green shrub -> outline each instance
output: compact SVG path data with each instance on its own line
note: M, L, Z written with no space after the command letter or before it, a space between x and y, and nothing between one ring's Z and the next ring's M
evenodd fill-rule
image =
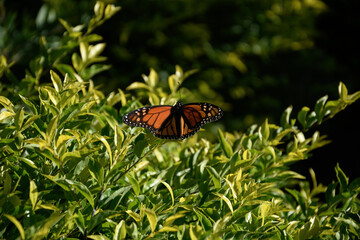
M135 82L127 88L128 92L120 89L106 96L94 86L91 79L99 73L111 67L103 63L106 59L100 55L105 46L101 37L91 32L120 9L98 2L95 7L95 14L87 26L71 26L64 20L60 20L66 29L65 34L56 42L49 43L45 38L41 39L42 53L31 62L24 78L18 81L11 71L11 65L3 55L0 60L0 77L7 79L10 83L1 85L0 136L0 236L4 239L190 239L316 239L324 238L349 239L359 238L359 206L360 178L350 182L339 166L335 167L337 179L327 187L317 184L315 174L311 170L312 186L303 176L288 168L292 163L309 158L312 150L323 146L329 142L313 128L335 115L360 97L360 91L349 95L344 84L339 83L339 99L328 101L326 96L319 99L312 110L305 106L294 119L291 106L285 110L278 125L266 121L260 126L252 126L245 132L224 132L219 129L215 141L210 141L198 134L184 141L171 141L154 138L150 132L141 128L130 128L121 122L122 114L141 106L139 98L147 99L152 104L173 104L178 98L178 86L194 71L185 72L177 65L175 74L169 76L167 85L160 81L156 71L152 70L148 76L143 76L144 82ZM39 78L49 73L52 84L39 84ZM190 91L183 89L184 98L191 97ZM134 90L138 97L131 96L130 90Z

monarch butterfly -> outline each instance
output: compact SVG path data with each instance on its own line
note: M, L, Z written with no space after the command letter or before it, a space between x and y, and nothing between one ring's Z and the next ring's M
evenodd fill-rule
M195 134L204 124L218 120L223 116L223 110L219 107L209 103L194 103L184 104L179 101L174 106L168 105L160 105L140 108L124 115L123 120L124 123L130 126L135 126L149 129L154 136L164 139L180 139L182 140Z

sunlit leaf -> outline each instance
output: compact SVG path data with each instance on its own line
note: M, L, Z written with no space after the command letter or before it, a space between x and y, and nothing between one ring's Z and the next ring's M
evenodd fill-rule
M22 107L20 110L16 112L15 119L15 125L18 132L21 128L23 123L24 117L24 110Z
M180 219L184 217L188 211L180 211L175 214L170 216L165 220L164 225L165 226L169 226L173 224L173 223L176 219Z
M50 71L51 79L55 90L58 92L62 91L62 82L60 78L57 73L51 70Z
M87 238L97 240L111 240L109 238L103 235L87 235Z
M201 226L197 225L190 225L190 232L189 230L190 238L192 240L196 240L200 239L203 233Z
M88 58L90 59L95 57L101 54L105 48L106 44L104 43L99 43L95 45L90 45L89 47L89 51Z
M112 165L112 153L111 148L109 144L106 139L102 136L97 136L98 140L100 140L105 146L107 150L109 157L110 165Z
M155 232L157 223L157 218L156 214L153 210L145 208L145 213L147 217L150 224L151 230L153 232Z
M232 183L226 178L225 180L229 186L232 193L234 199L237 199L237 195Z
M298 112L298 114L297 118L301 125L305 128L307 127L306 123L306 119L307 115L310 110L308 107L304 107L301 109L302 110Z
M103 16L107 19L110 18L122 8L120 6L116 6L112 4L108 4L105 9L104 14L106 16Z
M8 118L15 116L15 113L10 112L6 111L4 111L0 113L0 122Z
M117 226L115 227L115 231L114 235L113 240L122 240L126 238L126 225L124 220L121 220Z
M159 231L160 232L173 232L180 231L180 227L170 226L166 226L162 227Z
M231 201L224 195L220 193L213 193L216 195L225 201L225 202L233 214L233 207Z
M53 141L55 133L57 129L57 126L58 118L59 117L55 116L49 121L46 132L46 137L48 144L51 144L52 140Z
M140 215L130 210L126 210L126 213L132 217L135 221L140 222L141 220L141 219Z
M34 122L36 120L41 117L39 116L41 115L34 115L30 117L26 120L26 121L22 126L20 131L23 131L30 127Z
M23 239L25 239L25 232L23 227L19 221L14 217L8 214L4 214L6 213L2 214L7 218L15 225L18 230L20 234L21 239L25 240Z
M341 100L343 101L347 101L348 91L344 83L340 82L338 88L339 95Z
M219 129L218 130L218 135L220 142L221 147L226 157L230 158L233 155L233 151L231 146L227 141L224 136L223 132Z
M346 191L349 181L348 183L348 178L342 170L339 165L338 163L335 168L336 173L336 177L337 177L340 184L340 186L341 192L342 192Z
M138 82L134 82L126 88L126 90L130 90L143 89L150 90L150 87L144 83Z
M290 105L283 113L281 117L280 123L281 121L281 126L285 127L286 129L290 124L290 119L291 113L293 109L292 105L291 107Z
M42 150L47 146L47 142L44 140L40 138L31 138L24 141L29 144L34 144L39 146L40 150Z
M172 205L174 205L175 199L174 200L174 195L172 189L170 185L164 181L161 181L162 184L165 185L165 186L168 190L171 196L172 200Z
M38 113L37 108L33 102L32 102L28 99L21 95L19 95L20 97L26 105L27 105L34 115L37 115Z
M35 209L38 197L38 194L37 187L34 181L31 180L30 183L29 195L30 201L32 205L32 209L34 210Z
M271 209L270 203L266 202L265 202L261 204L260 207L260 216L262 219L262 225L264 225L265 216L266 217L268 216Z
M14 108L14 106L12 102L7 98L3 96L0 96L0 104L4 106L3 107L12 113L15 113Z

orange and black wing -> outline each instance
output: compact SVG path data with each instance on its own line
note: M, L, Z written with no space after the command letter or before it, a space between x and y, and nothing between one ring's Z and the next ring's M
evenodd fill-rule
M166 105L159 105L157 106L145 107L137 109L131 112L126 114L123 118L123 122L128 125L131 126L141 127L149 129L153 134L158 131L170 116L171 114L171 110L172 106Z
M187 135L185 136L188 137L192 135L196 132L205 124L211 122L216 121L222 117L223 115L223 110L219 107L215 105L208 103L192 103L188 104L184 104L182 111L182 115L184 123L184 128L183 135Z

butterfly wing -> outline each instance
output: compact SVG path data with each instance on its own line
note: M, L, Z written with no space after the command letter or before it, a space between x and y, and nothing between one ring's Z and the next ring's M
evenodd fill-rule
M208 103L191 103L189 104L185 104L183 107L182 116L183 114L184 121L188 128L190 129L194 129L199 128L205 124L211 122L216 121L222 117L223 115L223 110L219 107L215 105Z
M143 107L135 110L131 112L126 114L123 118L123 122L128 125L131 126L141 127L149 129L152 133L154 133L160 129L165 121L168 119L171 114L171 110L172 106L168 105L157 105L159 106Z

